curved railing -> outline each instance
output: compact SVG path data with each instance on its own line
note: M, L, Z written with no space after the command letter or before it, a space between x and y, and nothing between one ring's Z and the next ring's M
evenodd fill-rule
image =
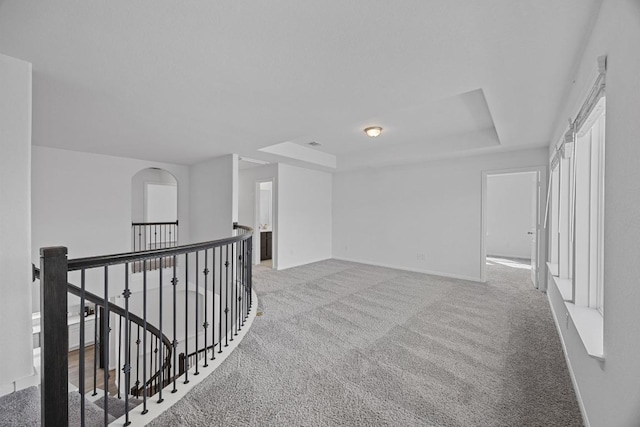
M161 366L152 369L153 375L147 380L143 380L142 385L138 375L134 387L130 389L130 384L125 384L125 391L129 389L131 395L137 397L152 397L161 387L158 386L160 377L164 372L164 379L169 378L171 364L172 342L166 335L161 333L154 325L146 322L146 320L114 304L109 305L110 313L118 316L117 323L122 331L122 322L124 319L124 326L125 330L131 331L134 324L138 330L136 344L138 347L142 343L146 342L144 334L142 340L140 340L140 330L152 340L155 340L155 344L151 344L156 354L160 342L164 347L165 358L160 361ZM105 306L105 300L87 291L85 291L68 282L67 286L68 292L94 304L104 310ZM97 353L94 351L93 387L95 396L97 386L96 375L97 365L95 362ZM118 387L117 392L118 398L121 398L121 388ZM118 371L118 384L120 384L120 379L121 371ZM105 385L105 391L109 389L108 382ZM128 399L125 394L125 400L128 404ZM121 360L118 360L118 365L121 365ZM79 360L84 360L84 357L80 357ZM101 311L94 310L99 314ZM99 341L95 340L94 345ZM163 386L167 385L166 380ZM123 337L120 332L119 337ZM93 323L97 325L98 321ZM139 348L136 353L139 354ZM99 335L95 332L95 336Z
M94 308L95 316L80 316L79 324L77 385L82 396L88 395L85 372L87 349L93 346L93 396L102 392L103 422L106 426L112 419L109 408L109 399L124 399L124 425L128 425L133 403L140 405L141 414L147 414L147 399L157 395L157 403L163 403L163 389L172 384L171 393L178 392L178 382L189 383L190 369L197 376L200 364L204 367L228 346L242 329L252 306L251 260L252 256L252 228L234 224L234 236L209 242L153 250L67 260L65 248L41 248L41 269L33 271L41 283L42 333L42 413L45 424L64 425L68 422L67 378L69 374L69 336L66 313L70 305L68 296L79 299L79 312L91 311L84 307ZM80 425L85 423L85 406L92 404L81 398ZM103 390L98 389L97 373L99 363L103 372ZM155 270L145 267L152 262L161 268ZM89 322L93 322L93 344L89 333L91 327ZM130 268L133 264L143 265L137 271ZM69 274L78 276L68 281Z

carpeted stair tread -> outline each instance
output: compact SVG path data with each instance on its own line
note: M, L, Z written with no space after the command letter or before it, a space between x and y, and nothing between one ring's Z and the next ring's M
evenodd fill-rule
M40 389L34 386L0 397L0 427L36 427L41 425ZM104 422L104 414L102 409L91 402L85 399L85 424L87 427L102 426ZM69 427L81 426L80 417L80 396L76 391L69 393ZM111 422L115 420L113 416L109 415L108 421Z
M115 419L119 418L125 414L125 402L124 398L119 399L115 397L108 396L108 411ZM130 411L139 405L142 404L142 400L137 399L133 398L129 398L128 401L129 411ZM94 402L99 408L104 409L104 396Z

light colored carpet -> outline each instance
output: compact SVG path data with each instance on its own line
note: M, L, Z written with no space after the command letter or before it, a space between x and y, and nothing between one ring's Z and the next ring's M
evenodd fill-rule
M40 391L39 387L34 386L0 397L0 427L39 427L41 424L41 414ZM85 423L86 427L96 427L104 425L104 413L103 409L90 402L85 399ZM81 399L79 393L72 391L69 395L69 427L76 427L81 425L80 414ZM114 416L109 415L109 423L115 420Z
M254 280L262 316L256 318L249 333L221 367L173 407L150 424L156 426L316 426L335 425L358 426L580 426L582 421L546 297L531 286L528 270L492 263L488 267L489 283L482 284L334 260L329 260L280 272L256 266Z

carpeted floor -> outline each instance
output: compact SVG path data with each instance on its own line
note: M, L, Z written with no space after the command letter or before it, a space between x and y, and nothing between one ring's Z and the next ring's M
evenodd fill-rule
M254 280L262 316L256 318L248 335L221 367L172 408L151 424L155 426L315 426L335 425L359 426L580 426L582 421L546 297L532 287L527 269L490 262L487 268L489 283L482 284L334 260L329 260L280 272L256 266Z
M36 427L41 426L41 410L40 391L39 387L34 386L0 397L0 427ZM102 405L98 406L92 402L85 400L85 427L98 427L104 425L104 413ZM68 403L69 412L68 427L77 427L81 426L80 414L81 414L81 399L79 393L70 391ZM124 404L114 398L109 398L110 404L115 405L120 404L124 408ZM108 415L109 422L113 422L116 418L112 415Z

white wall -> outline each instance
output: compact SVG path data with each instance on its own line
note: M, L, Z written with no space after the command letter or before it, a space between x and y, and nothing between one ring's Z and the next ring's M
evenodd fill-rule
M487 222L486 251L487 255L521 258L527 259L531 258L531 238L527 233L535 229L535 221L533 199L533 193L536 183L536 173L524 173L493 175L487 176Z
M132 178L138 171L151 167L158 167L166 170L176 177L178 184L180 236L189 236L189 167L169 164L34 146L32 152L32 261L39 263L39 248L49 246L67 246L70 259L79 257L127 252L131 250ZM39 283L34 284L34 311L39 310Z
M482 225L481 221L482 171L545 165L548 151L541 149L487 155L435 161L417 165L334 174L333 193L333 256L338 258L474 280L481 280L481 243Z
M232 236L233 231L234 213L238 211L233 202L237 203L237 198L234 194L237 180L237 155L232 154L215 158L193 165L189 168L190 174L190 230L192 243L203 242Z
M2 277L0 284L0 344L0 396L29 385L25 380L33 376L31 329L31 217L30 212L31 180L30 176L32 73L31 64L0 54L0 140L1 144L0 161L0 270ZM39 258L33 258L35 263Z
M171 185L176 185L177 183L176 179L168 172L164 170L153 168L155 169L145 169L137 173L132 179L132 201L131 199L132 212L131 216L132 222L145 222L145 184L147 183ZM174 217L171 221L175 221Z
M272 191L272 218L273 220L272 229L273 259L273 267L277 269L277 251L276 253L278 233L278 164L263 165L265 166L247 168L239 170L239 215L238 220L239 224L246 225L254 228L253 243L254 263L260 263L260 246L258 226L259 222L256 216L256 182L259 181L271 180L273 182Z
M593 427L607 426L611 427L640 425L640 285L640 214L640 122L638 114L640 95L640 2L633 0L604 0L597 22L583 56L566 106L559 116L554 142L566 131L566 117L574 117L596 75L596 57L608 54L605 168L604 320L604 342L605 362L600 362L588 356L572 323L565 323L565 305L554 287L550 287L549 298L556 317L560 320L559 325L571 368L576 379L578 391L589 424Z
M273 251L277 251L277 269L283 269L331 258L332 254L332 175L328 173L282 164L278 168L278 184L277 191L278 217L277 222L278 242Z

